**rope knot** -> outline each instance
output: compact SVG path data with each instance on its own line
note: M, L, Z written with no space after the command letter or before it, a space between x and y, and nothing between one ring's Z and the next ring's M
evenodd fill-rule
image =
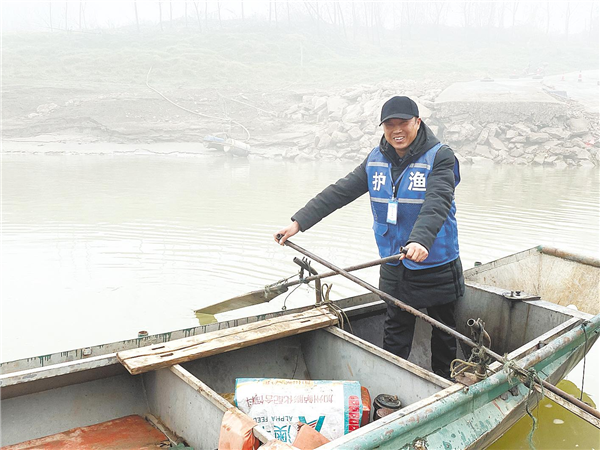
M508 358L508 354L505 353L501 361L503 368L503 372L508 375L508 380L510 385L516 385L519 381L519 376L520 369L516 363Z

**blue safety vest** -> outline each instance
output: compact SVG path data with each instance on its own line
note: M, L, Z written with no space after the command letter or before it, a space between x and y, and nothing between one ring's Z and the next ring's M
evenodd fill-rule
M369 182L369 191L372 211L374 219L373 229L381 258L399 253L400 247L406 245L420 211L425 198L428 177L431 172L435 157L442 144L438 143L408 166L397 179L392 180L392 171L391 164L378 147L371 152L367 160L366 170ZM409 269L423 269L443 265L456 259L459 255L457 224L455 216L456 209L454 197L449 213L429 251L429 256L420 264L404 258L403 263ZM394 200L398 201L396 224L390 223L388 216L389 203ZM460 180L459 164L455 159L454 174L456 187Z

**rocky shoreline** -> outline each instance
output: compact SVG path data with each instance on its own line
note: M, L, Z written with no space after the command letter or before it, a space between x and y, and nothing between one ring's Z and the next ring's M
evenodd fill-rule
M396 86L382 86L347 89L334 96L304 96L302 102L289 108L284 114L291 120L316 123L314 145L305 143L285 156L302 159L335 158L363 160L371 149L374 135L381 136L381 131L378 127L378 114L382 101L400 92L405 92L417 101L423 119L440 139L452 147L463 163L487 163L548 165L557 167L576 166L596 166L600 164L600 128L597 114L588 113L576 102L560 98L551 105L528 104L472 102L440 103L436 101L441 89L429 89L424 92L416 92L414 85Z
M510 97L495 95L491 84L466 84L452 95L458 84L447 86L440 82L405 80L341 88L337 92L313 90L289 91L284 97L246 96L243 103L236 100L236 115L227 126L215 118L200 120L188 113L192 110L215 115L220 93L212 98L205 92L170 93L178 108L144 90L64 97L18 112L4 122L3 152L54 153L170 154L179 152L205 154L223 149L206 143L206 136L234 137L246 149L241 153L263 158L280 158L297 161L325 159L362 160L379 141L382 129L378 126L380 105L389 97L400 94L412 97L419 105L421 116L441 140L452 147L462 163L488 164L543 165L558 167L600 165L600 127L597 114L586 110L582 105L550 87L536 84L525 93ZM248 131L244 133L231 127L232 122L242 124ZM171 151L168 146L176 143L179 150Z

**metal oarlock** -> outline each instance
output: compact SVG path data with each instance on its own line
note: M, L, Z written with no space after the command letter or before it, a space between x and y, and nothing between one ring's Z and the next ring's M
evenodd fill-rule
M320 304L322 302L321 285L321 280L318 276L317 271L311 266L310 261L306 258L300 259L294 256L293 262L301 267L300 276L299 275L300 281L307 282L303 275L305 269L310 275L317 276L314 281L315 281L315 286L316 304Z

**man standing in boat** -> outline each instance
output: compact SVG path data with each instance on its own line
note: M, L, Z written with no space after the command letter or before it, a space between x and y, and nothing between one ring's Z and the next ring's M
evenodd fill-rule
M425 308L431 317L456 330L454 311L456 303L464 294L464 281L459 253L454 193L455 187L460 181L459 165L451 148L441 144L431 130L420 118L417 104L409 97L395 96L382 105L381 123L384 133L379 144L356 169L319 193L292 217L292 223L275 234L275 240L281 244L300 231L304 232L333 212L369 192L374 221L373 227L381 258L398 253L402 245L408 250L400 263L381 265L379 284L380 289L414 308ZM387 304L383 348L405 359L410 355L415 325L415 316L393 305ZM434 327L431 340L433 373L450 379L450 364L456 357L456 339Z

